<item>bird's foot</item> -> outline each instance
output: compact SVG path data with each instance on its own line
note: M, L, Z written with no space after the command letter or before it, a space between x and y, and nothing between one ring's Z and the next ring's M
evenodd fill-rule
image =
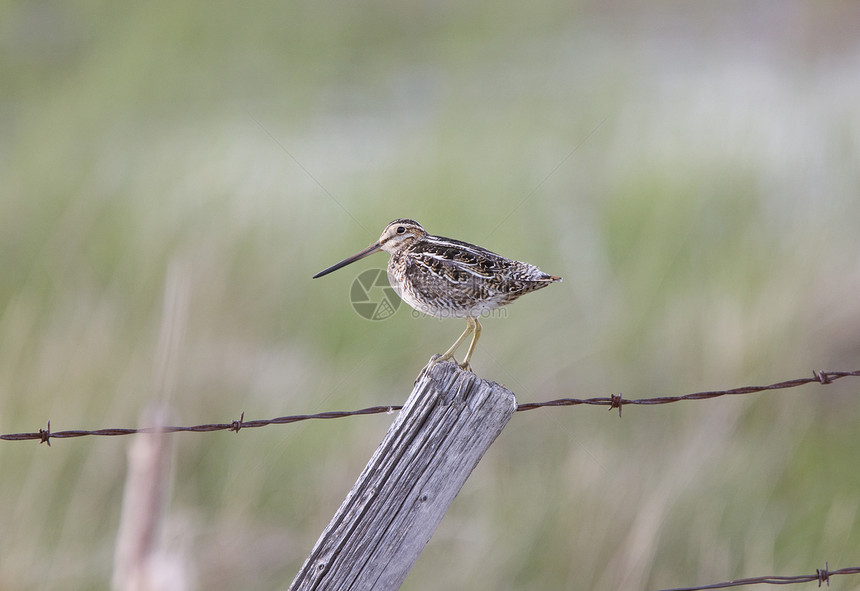
M457 365L460 369L474 373L472 370L469 362L465 361L462 363L457 362L456 358L451 354L437 354L432 357L431 356L430 365L437 363L445 361L450 361Z
M430 364L433 364L445 361L451 361L457 363L456 359L454 359L453 355L435 354L430 358Z

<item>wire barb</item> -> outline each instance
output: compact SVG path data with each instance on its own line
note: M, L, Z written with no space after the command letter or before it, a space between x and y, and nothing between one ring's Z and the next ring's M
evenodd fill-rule
M608 409L610 411L617 407L618 410L619 419L622 415L622 408L624 402L622 398L624 394L620 393L617 395L610 395L610 405Z
M825 567L823 570L819 569L815 569L818 577L818 586L821 587L822 583L826 583L828 587L830 583L829 579L830 575L829 570L829 563L825 561Z
M238 420L234 420L231 424L230 430L234 431L234 432L238 433L240 429L245 425L243 425L244 417L244 412L243 410Z
M50 420L47 420L47 429L40 429L39 432L40 443L46 443L50 448L51 444L50 440L51 434Z

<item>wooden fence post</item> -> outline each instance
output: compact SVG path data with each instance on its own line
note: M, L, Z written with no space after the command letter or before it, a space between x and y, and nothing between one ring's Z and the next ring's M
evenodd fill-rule
M514 394L498 384L483 380L449 362L435 362L435 356L416 379L412 393L376 451L317 542L290 587L290 591L327 590L364 590L385 591L398 589L469 475L516 410L517 404Z

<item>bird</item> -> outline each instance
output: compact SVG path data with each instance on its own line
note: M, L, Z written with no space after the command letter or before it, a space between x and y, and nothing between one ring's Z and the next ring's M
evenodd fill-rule
M482 331L479 318L527 293L541 289L553 283L562 281L561 277L547 274L534 265L510 259L470 243L429 234L417 221L405 218L394 220L387 225L377 241L359 252L317 273L313 278L321 277L380 251L390 253L387 271L389 282L401 299L417 311L438 318L465 318L468 326L451 347L435 361L452 360L457 363L453 355L471 333L472 339L462 362L457 364L460 368L471 372L470 360Z

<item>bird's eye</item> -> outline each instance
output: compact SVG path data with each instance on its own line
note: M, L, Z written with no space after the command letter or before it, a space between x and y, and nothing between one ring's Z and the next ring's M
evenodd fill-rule
M399 234L401 234L405 232L405 227L401 226L398 226L396 232Z

